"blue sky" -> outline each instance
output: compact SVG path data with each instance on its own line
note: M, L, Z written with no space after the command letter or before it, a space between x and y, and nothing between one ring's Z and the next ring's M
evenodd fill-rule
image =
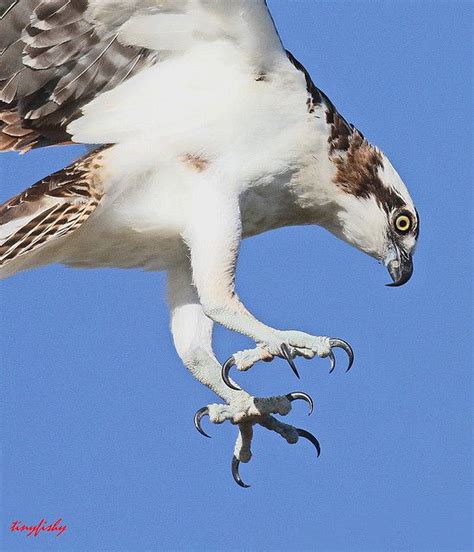
M189 375L175 354L169 334L163 275L119 270L78 271L55 266L22 274L1 283L2 437L2 483L1 526L4 550L190 550L453 551L470 550L472 451L471 423L472 319L472 72L472 3L461 1L269 1L285 45L306 65L314 80L354 124L387 153L410 188L423 221L412 281L402 288L387 288L388 273L372 260L316 227L282 229L248 240L243 245L238 274L238 291L251 310L270 325L344 337L356 350L356 363L349 375L341 368L329 375L328 360L298 361L303 380L297 381L283 361L259 365L238 380L258 396L305 390L313 396L317 408L310 419L303 405L296 405L288 421L317 434L323 450L319 460L307 441L293 446L257 427L252 462L241 469L242 477L253 486L245 491L234 484L228 469L237 430L232 425L205 426L214 439L203 439L192 426L194 410L215 398ZM4 153L0 159L1 196L4 200L80 155L81 148L40 150L24 157ZM59 539L46 535L33 539L7 531L14 519L30 522L63 518L69 529ZM245 339L218 328L214 344L221 360L250 343Z

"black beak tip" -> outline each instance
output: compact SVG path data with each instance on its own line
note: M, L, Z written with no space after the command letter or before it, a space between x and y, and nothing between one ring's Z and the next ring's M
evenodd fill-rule
M393 282L385 285L388 287L399 287L403 285L409 281L413 273L413 264L411 256L407 255L402 255L400 261L393 262L388 265L388 270L392 278Z
M384 285L387 287L399 287L403 284L399 282L394 282L396 281L392 282Z

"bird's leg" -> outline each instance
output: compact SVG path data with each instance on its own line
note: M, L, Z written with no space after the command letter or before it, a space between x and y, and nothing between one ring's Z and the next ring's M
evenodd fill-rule
M344 341L321 336L315 336L299 331L283 331L274 329L257 320L243 305L235 291L234 281L236 264L241 237L241 223L238 199L230 194L223 194L221 189L203 187L196 192L194 214L187 224L183 237L190 251L193 279L206 315L214 321L232 330L247 336L256 341L256 348L237 353L230 358L224 376L228 381L228 369L233 365L242 370L247 370L259 360L270 360L276 356L286 359L296 374L293 358L298 355L306 358L321 357L330 357L332 369L336 361L332 349L337 346L345 349L349 356L349 368L352 363L353 353L349 345Z
M168 297L171 309L171 328L176 349L183 362L195 378L215 392L226 404L213 404L208 407L208 413L212 422L219 423L229 420L236 424L250 418L268 414L277 414L286 415L291 409L291 397L254 398L245 391L230 389L221 378L221 366L215 357L212 348L212 334L213 322L205 315L192 282L189 266L185 263L181 266L175 268L168 273Z
M171 309L171 327L176 348L184 364L199 381L211 389L224 400L226 404L212 404L198 410L195 416L195 425L202 434L207 435L201 427L201 418L206 415L214 423L221 423L227 420L239 426L239 434L235 448L232 466L232 473L239 484L238 468L239 462L248 462L251 457L251 444L254 424L259 424L268 429L277 433L290 443L296 442L302 431L280 422L271 415L276 414L284 415L289 414L293 400L302 399L309 403L311 411L313 405L309 396L300 392L270 398L256 398L241 389L237 391L229 388L221 378L221 367L212 350L212 332L213 322L205 314L201 305L195 288L192 283L190 266L184 264L169 271L168 297Z

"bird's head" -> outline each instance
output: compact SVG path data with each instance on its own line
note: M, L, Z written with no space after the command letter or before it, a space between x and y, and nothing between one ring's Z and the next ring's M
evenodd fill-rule
M320 131L317 135L322 136L328 155L312 155L313 165L318 165L309 181L309 193L302 194L299 206L310 206L309 213L314 204L308 197L317 196L315 213L312 222L316 221L337 236L385 264L393 280L390 286L401 286L409 280L413 271L412 257L419 234L419 217L406 186L386 156L379 150L370 144L359 131L342 117L326 94L315 86L307 70L291 53L287 52L288 59L304 75L308 94L306 104L308 112L314 115L314 121ZM322 145L318 139L317 149ZM330 203L335 209L327 208Z
M386 156L368 142L361 133L340 118L333 111L330 120L332 131L329 139L330 159L334 165L333 182L337 189L336 196L337 214L329 229L339 237L380 261L387 267L393 281L389 286L401 286L409 280L413 271L412 257L419 233L419 217L405 185Z

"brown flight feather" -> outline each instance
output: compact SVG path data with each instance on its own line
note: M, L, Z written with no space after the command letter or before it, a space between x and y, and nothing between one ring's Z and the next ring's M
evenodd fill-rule
M88 0L0 0L0 151L12 150L26 152L33 148L56 144L72 144L67 129L68 124L81 114L81 108L102 92L112 89L144 68L157 62L157 52L121 43L116 39L120 26L95 24L84 17L88 7ZM141 9L139 4L130 8L130 15Z
M101 173L102 165L102 152L108 145L83 157L68 167L50 175L0 206L0 267L17 258L38 249L44 245L75 230L85 222L98 206L103 194ZM12 232L8 233L7 224L12 224Z

